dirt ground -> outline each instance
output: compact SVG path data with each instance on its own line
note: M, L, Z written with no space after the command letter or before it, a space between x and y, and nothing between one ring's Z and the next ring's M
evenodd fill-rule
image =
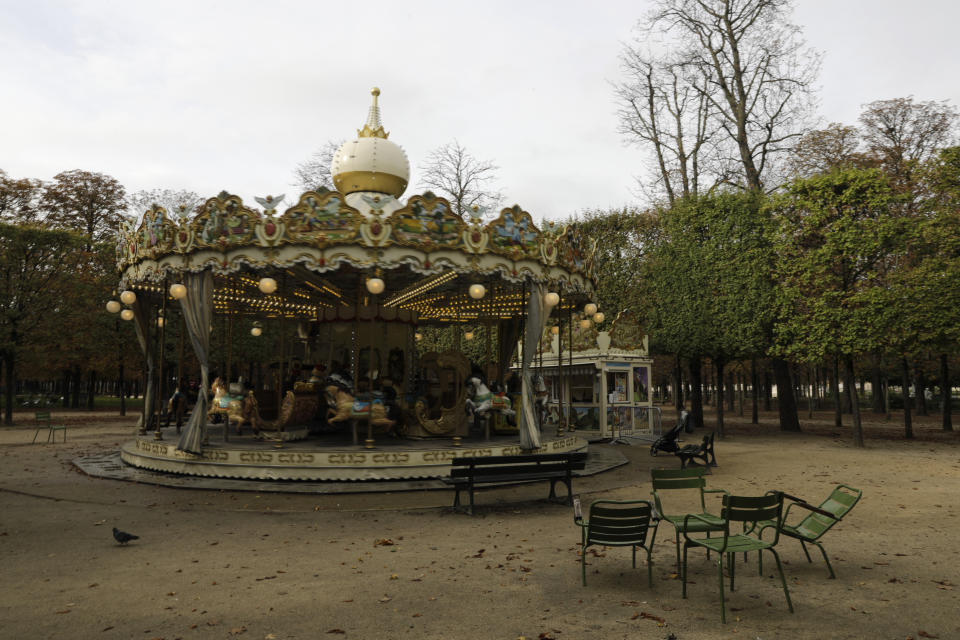
M175 489L88 477L71 465L72 458L114 449L133 434L132 419L103 414L73 418L66 445L30 445L33 427L0 428L0 638L228 638L483 639L676 638L793 638L960 638L960 432L943 434L936 416L918 419L916 440L903 441L899 413L889 420L866 413L866 448L854 449L848 428L834 429L831 415L802 413L803 434L780 434L773 414L763 414L759 427L728 415L726 436L716 444L718 463L707 485L743 494L760 494L775 487L819 503L838 482L863 489L861 503L823 539L838 577L833 581L815 549L808 564L798 542L785 539L779 547L796 613L789 613L772 561L764 561L764 576L757 576L755 557L737 567L737 591L727 594L728 624L721 625L715 563L691 550L687 600L675 575L673 530L661 525L653 552L654 588L648 588L642 553L633 571L627 548L588 551L588 587L580 586L579 532L569 508L544 502L547 484L482 490L476 517L451 512L452 491L429 491L382 494L312 495ZM616 446L631 463L573 484L583 500L649 498L649 469L679 466L674 456L651 457L647 445ZM113 525L141 536L126 547L117 545L110 533Z

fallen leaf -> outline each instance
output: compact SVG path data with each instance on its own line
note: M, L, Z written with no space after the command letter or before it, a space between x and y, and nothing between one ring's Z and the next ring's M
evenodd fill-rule
M666 620L658 616L641 611L639 615L641 618L653 620L661 624L665 624Z
M325 633L330 634L345 634L347 633L343 630L338 628L334 628L334 629L329 630Z
M391 574L390 578L391 580L395 580L399 579L399 575L394 573L395 574Z
M918 636L924 638L929 638L931 639L938 638L938 636L927 633L926 631L922 630L918 631Z
M378 602L383 603L384 603L388 602L392 600L392 597L388 596L384 596L378 600Z
M375 541L374 546L391 546L395 544L392 539L382 538L384 539L379 539Z
M228 632L232 635L239 635L243 633L247 630L245 626L244 626L233 628Z

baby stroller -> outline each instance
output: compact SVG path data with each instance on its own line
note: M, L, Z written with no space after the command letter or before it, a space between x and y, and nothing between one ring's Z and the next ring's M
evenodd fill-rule
M679 447L677 441L682 431L689 429L689 413L683 410L675 426L669 431L657 439L651 446L650 452L651 456L656 456L659 451L674 453L678 451Z

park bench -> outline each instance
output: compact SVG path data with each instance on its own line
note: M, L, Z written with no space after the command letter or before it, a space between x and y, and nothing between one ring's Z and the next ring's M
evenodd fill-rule
M714 444L715 432L711 431L708 435L705 435L699 445L687 445L677 450L674 454L681 460L681 468L685 468L689 464L695 466L699 466L694 460L701 460L702 466L711 467L717 466L714 450Z
M59 430L63 432L64 442L66 441L66 433L67 427L63 424L53 424L51 415L49 411L35 412L35 421L37 426L33 440L35 444L38 435L42 430L47 429L47 442L55 442L55 432Z
M454 458L451 462L450 476L442 478L443 482L455 488L456 493L453 505L454 509L461 508L460 493L464 490L469 491L469 508L467 512L472 515L474 506L474 489L477 485L488 484L499 484L547 480L551 482L548 500L557 501L555 487L557 482L563 482L567 489L566 505L572 504L572 472L585 469L588 454L584 451L536 455L515 455Z

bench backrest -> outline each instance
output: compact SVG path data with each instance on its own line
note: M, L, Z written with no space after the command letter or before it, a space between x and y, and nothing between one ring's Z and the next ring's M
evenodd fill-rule
M486 476L507 474L563 473L574 470L581 470L586 467L587 452L573 452L569 453L534 455L522 455L467 457L454 458L451 462L451 477Z

